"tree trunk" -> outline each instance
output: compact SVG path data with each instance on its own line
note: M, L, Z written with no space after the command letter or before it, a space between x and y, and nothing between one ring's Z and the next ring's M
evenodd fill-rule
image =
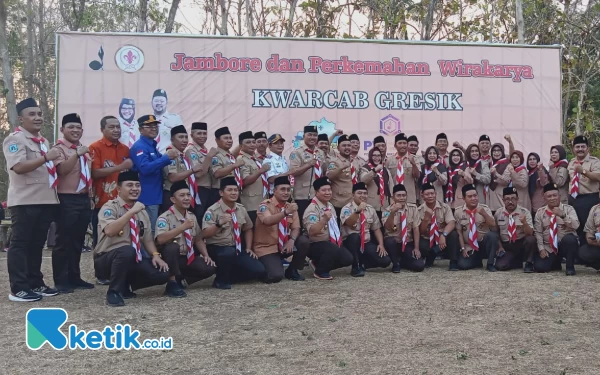
M228 23L227 25L228 13L226 4L226 0L220 0L221 19L221 23L220 30L221 35L228 35Z
M245 0L246 25L248 31L248 35L251 36L255 36L256 34L253 23L253 7L251 3L251 0Z
M422 37L422 40L431 40L431 33L433 21L435 10L435 8L437 4L437 0L430 0L429 3L426 16L424 22L423 27L424 25L424 33Z
M172 0L171 6L169 12L167 22L165 29L165 33L172 33L172 32L174 25L175 19L180 1L181 0Z
M26 60L24 66L24 78L26 82L27 93L29 97L34 97L34 90L33 79L35 67L33 50L34 48L34 34L33 17L34 19L33 10L33 0L27 0L27 45Z
M518 42L521 44L525 44L524 35L525 31L525 27L523 13L523 1L521 0L516 0L515 4L516 6L516 16L517 24Z
M56 141L56 135L54 132L53 119L54 121L54 114L50 107L49 103L53 97L53 91L49 92L47 88L50 86L52 91L54 87L52 84L48 85L48 80L46 66L46 53L47 47L46 43L45 22L45 9L44 0L39 0L38 17L38 41L39 41L37 54L40 79L34 78L34 82L38 88L40 103L44 119L44 125L43 134L54 142ZM53 134L53 138L50 138L49 134Z
M580 135L582 134L581 123L581 118L583 110L583 103L586 95L587 79L584 79L582 83L579 91L579 95L577 107L578 110L576 116L575 125L575 129L576 135Z
M493 43L493 36L494 24L495 8L495 4L492 0L491 5L490 21L489 30L489 42L492 43Z
M140 15L138 20L137 31L138 32L145 32L146 30L147 20L148 4L148 0L140 0Z
M293 37L292 33L294 20L295 16L295 10L297 6L298 0L292 0L291 3L288 18L285 35L285 37Z
M14 81L8 47L7 30L7 16L5 0L0 0L0 58L2 69L2 73L4 88L4 95L6 99L7 115L8 121L12 128L16 127L18 122L17 119L18 115L16 109L16 101L14 89Z

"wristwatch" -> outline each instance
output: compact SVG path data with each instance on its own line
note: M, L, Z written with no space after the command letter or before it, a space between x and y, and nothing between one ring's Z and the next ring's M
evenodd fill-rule
M447 237L448 235L448 233L444 231L443 233L442 233L444 237Z
M295 243L296 240L297 239L292 236L289 236L289 239L293 240Z

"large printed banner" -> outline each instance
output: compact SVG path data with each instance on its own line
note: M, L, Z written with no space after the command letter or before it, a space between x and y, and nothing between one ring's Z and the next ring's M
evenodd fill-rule
M337 129L359 134L365 153L371 147L373 138L382 134L391 145L397 132L417 135L423 148L434 143L435 135L442 131L448 134L450 141L476 142L481 134L488 134L494 142L502 142L505 134L510 132L518 149L538 152L548 161L550 146L560 143L561 93L560 49L556 48L427 43L423 44L371 41L173 36L146 34L107 34L61 33L58 37L58 76L57 111L59 122L63 114L78 112L84 121L84 143L89 144L100 137L100 119L108 114L118 117L122 124L131 124L141 115L154 114L163 120L159 137L170 138L169 128L182 122L189 130L192 122L203 121L209 124L209 145L214 129L228 125L236 141L240 132L247 130L281 133L287 141L286 148L300 145L304 125L316 124L320 132L331 134Z

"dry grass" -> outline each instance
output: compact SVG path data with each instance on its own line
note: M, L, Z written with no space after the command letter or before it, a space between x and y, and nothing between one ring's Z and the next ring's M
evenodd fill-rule
M79 291L70 295L45 298L41 303L26 305L9 302L6 263L3 255L0 264L0 310L5 322L1 342L0 374L131 374L135 373L206 374L513 374L600 374L600 296L598 292L600 277L591 269L579 266L577 277L565 277L563 273L532 275L517 271L491 274L482 270L453 273L446 271L447 261L436 262L435 267L420 274L406 272L396 275L386 271L369 271L364 279L350 278L348 270L335 271L335 281L282 282L278 285L249 284L237 285L229 292L210 289L210 280L188 288L188 298L177 300L164 298L160 287L139 291L138 298L117 309L104 306L105 287L98 286L92 291ZM63 307L69 312L69 321L84 329L98 329L118 323L128 323L140 330L143 338L173 336L174 348L171 352L54 351L46 346L37 352L29 351L25 344L25 312L33 307ZM85 279L92 280L91 255L85 254L82 261ZM51 277L49 253L45 251L44 269L50 283Z

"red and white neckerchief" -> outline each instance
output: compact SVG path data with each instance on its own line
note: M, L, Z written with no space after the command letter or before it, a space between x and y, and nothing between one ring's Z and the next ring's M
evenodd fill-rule
M550 210L546 208L546 214L550 217L549 234L549 242L553 253L557 254L558 250L558 227L556 215Z
M240 229L236 214L236 210L234 209L229 209L225 211L227 212L226 213L230 214L232 218L232 222L233 234L236 250L239 253L241 253L241 240Z
M445 159L445 158L450 155L447 154L445 155L440 155L438 161L438 162L442 164L446 167L448 167L448 166Z
M308 148L306 148L305 151L312 155L315 160L314 171L314 175L315 179L321 178L322 176L321 163L317 156L318 152L317 148L312 150Z
M507 227L509 242L513 243L516 242L517 238L517 234L515 221L513 216L509 213L505 211L504 215L508 217L508 227Z
M360 230L360 237L361 245L360 249L361 253L365 253L364 252L366 237L366 216L363 209L363 211L361 211L359 216Z
M88 163L88 158L86 154L85 154L78 157L80 165L80 178L78 186L76 192L78 193L82 190L86 188L90 188L92 184L91 174ZM64 146L72 149L77 150L78 146L71 144L71 146L67 146L62 140L58 140L57 144L58 143L64 145Z
M234 177L238 186L239 189L241 190L243 187L243 181L241 177L240 169L239 168L235 168L233 172L234 173ZM236 163L236 159L235 158L232 154L228 153L226 155L231 163L231 164L235 164Z
M140 263L142 259L141 246L139 236L139 228L137 224L136 215L134 215L129 219L130 231L130 237L132 245L136 252L136 263ZM132 207L127 204L123 206L127 212Z
M371 163L369 161L369 166L373 171L373 172L377 174L379 179L379 184L378 189L379 191L380 203L383 207L384 204L385 196L385 189L384 173L383 168L378 172L375 171L375 166Z
M350 159L351 167L351 175L352 183L353 185L358 183L358 178L356 170L354 163L354 158L352 158Z
M201 204L201 200L198 193L198 187L195 175L193 172L191 175L187 177L187 181L192 199L190 203L191 203L191 207L195 207L196 204ZM186 169L187 170L191 170L192 168L191 164L188 159L183 155L185 154L180 153L180 158Z
M571 178L570 195L574 198L578 197L579 192L579 187L580 173L575 171L574 170L574 175L572 179ZM575 160L574 165L575 166L582 164L581 162Z
M195 254L193 248L193 241L191 233L191 229L186 229L183 234L184 236L186 249L187 265L189 265L193 262L195 258ZM183 224L185 221L187 217L188 213L187 209L185 216L179 221ZM169 209L174 216L177 217L173 206L172 205Z
M469 217L468 240L471 247L474 251L479 251L478 237L476 220L477 208L472 210L468 210L465 206L465 212Z
M330 239L331 242L338 245L339 246L341 246L342 242L338 225L334 215L332 215L328 222L328 227ZM316 204L318 208L319 204L318 202L315 198L314 200L313 198L312 203ZM328 206L322 210L325 212L331 211L329 207Z
M131 148L137 139L136 140L136 135L134 129L134 125L126 121L124 121L124 124L127 126L129 134L128 145L129 148ZM157 139L158 141L158 136Z
M451 169L448 172L448 182L446 190L445 199L446 203L450 203L454 201L454 186L452 182L453 177L456 176L461 169L462 163L459 165L455 167L457 168Z
M46 167L49 174L49 188L56 188L58 181L58 177L56 167L53 162L49 160L49 161L45 162ZM34 142L39 144L40 150L41 155L44 156L48 153L48 149L45 144L45 138L41 137L33 137L31 138ZM17 130L20 131L20 129Z
M553 164L553 168L558 168L562 166L563 167L568 167L568 160L566 159L561 159Z
M434 207L430 226L429 236L430 240L430 248L432 248L436 245L439 244L439 240L440 236L439 229L435 212L435 208Z
M515 168L514 167L514 172L516 173L520 173L519 172L526 169L525 165L521 165ZM508 187L513 187L513 183L512 180L511 180L508 185Z
M422 183L425 184L427 183L427 176L433 172L433 167L436 167L441 163L437 162L430 166L426 164L424 166L424 177Z
M481 155L480 158L480 160L487 161L491 160L492 159L490 155Z
M256 158L262 162L263 161L268 157L265 155L257 154Z
M406 207L405 209L401 211L400 217L400 221L401 229L400 233L402 244L402 252L404 252L406 248L407 242L407 222Z
M279 222L278 227L278 243L279 251L282 252L285 245L289 239L289 231L288 224L287 215L284 214L283 219ZM285 208L285 204L278 203L277 207L280 208L281 212L284 212Z
M266 172L261 174L261 178L263 187L263 197L268 197L269 187L269 183L267 178L267 174ZM256 164L259 169L262 168L262 163L257 159L259 158L252 157L251 158Z
M532 168L534 169L528 170L528 177L531 177L537 170L537 168Z
M397 153L395 157L398 161L397 165L396 178L396 183L399 184L404 184L405 175L403 166L403 162L404 158L400 157Z

